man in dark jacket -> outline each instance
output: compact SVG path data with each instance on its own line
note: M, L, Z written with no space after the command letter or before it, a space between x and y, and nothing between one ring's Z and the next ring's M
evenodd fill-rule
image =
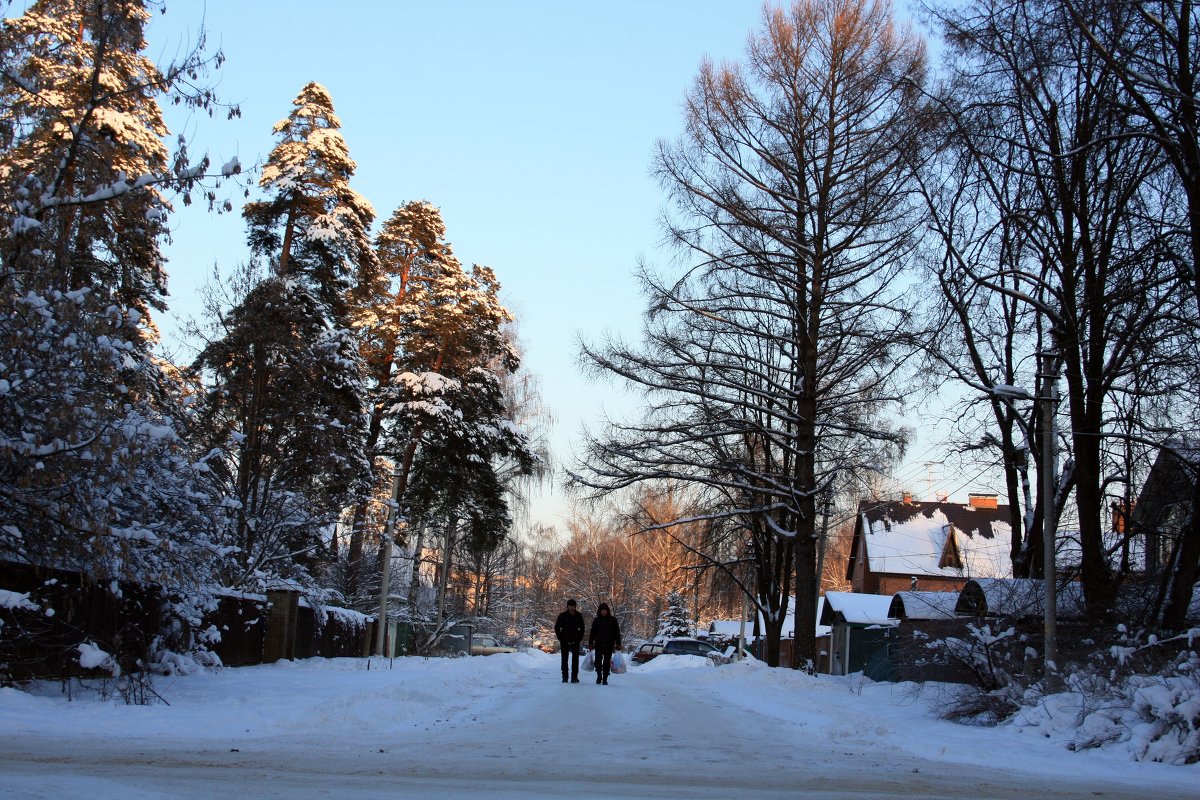
M568 681L568 656L571 655L570 674L571 683L579 683L580 646L585 632L585 624L582 615L577 609L577 605L575 599L569 599L566 604L566 609L557 617L555 625L555 633L560 644L562 679L564 683Z
M598 684L607 685L611 666L612 655L615 649L621 649L621 635L618 621L612 616L609 606L605 603L601 603L593 620L589 635L589 648L593 649Z

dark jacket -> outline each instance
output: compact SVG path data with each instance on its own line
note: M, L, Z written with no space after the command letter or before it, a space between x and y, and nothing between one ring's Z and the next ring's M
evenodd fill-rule
M599 607L596 615L593 620L588 639L589 648L607 652L621 645L621 634L618 621L610 614L599 614L600 609L608 610L608 605L602 603Z
M578 612L563 611L557 618L554 626L557 639L561 642L568 643L576 643L582 641L585 631L584 617Z

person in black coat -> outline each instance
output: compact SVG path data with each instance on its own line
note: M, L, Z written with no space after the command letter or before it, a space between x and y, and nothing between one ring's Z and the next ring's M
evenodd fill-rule
M619 623L611 613L609 606L605 603L600 603L589 633L589 646L593 651L598 684L607 685L611 666L612 655L615 649L621 649L621 635Z
M585 632L585 623L582 615L577 609L577 605L575 599L569 599L566 604L566 609L557 617L555 625L555 633L560 645L562 680L565 684L568 680L568 657L571 656L570 671L570 680L574 683L579 683L580 646Z

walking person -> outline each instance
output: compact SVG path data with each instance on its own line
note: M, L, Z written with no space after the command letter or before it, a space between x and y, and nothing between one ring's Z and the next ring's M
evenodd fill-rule
M566 603L566 609L558 615L555 624L555 632L560 645L562 682L567 683L569 676L572 683L579 683L580 647L585 631L585 624L582 614L578 611L575 599L569 599ZM568 673L568 660L570 656L570 673Z
M589 648L593 650L598 684L607 685L614 649L621 650L621 634L619 624L606 603L600 603L595 617L592 623L588 640Z

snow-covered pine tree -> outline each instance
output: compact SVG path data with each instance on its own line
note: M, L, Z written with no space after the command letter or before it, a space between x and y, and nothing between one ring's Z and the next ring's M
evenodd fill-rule
M150 311L163 309L167 283L159 241L165 234L169 209L162 190L184 193L185 202L208 166L207 158L189 165L184 145L172 156L163 141L168 132L156 97L169 96L171 102L212 111L217 98L195 79L222 59L219 53L208 57L200 48L161 70L141 52L147 47L143 31L151 15L146 0L37 0L20 16L5 20L0 28L3 74L0 84L0 119L6 134L0 162L0 180L15 201L4 208L5 219L17 234L3 243L7 265L20 272L33 271L62 291L91 288L103 303L117 303L139 312L141 329L154 336Z
M324 558L323 537L345 507L364 489L368 466L363 454L364 413L354 345L348 334L326 326L323 304L295 282L269 276L223 317L224 335L204 348L195 365L206 375L206 416L202 437L211 447L225 450L229 457L210 460L210 476L216 491L229 500L220 525L222 544L236 549L236 566L223 576L228 585L254 587L278 576L312 584L314 569Z
M297 279L324 303L339 326L347 323L348 293L356 283L370 282L375 272L369 230L376 213L369 202L349 186L356 168L340 130L341 126L328 91L316 82L307 83L293 102L294 110L273 128L280 138L263 168L259 186L267 196L264 200L246 204L244 211L252 253L270 261L277 276Z
M193 90L209 59L197 50L161 72L142 54L148 10L139 0L104 0L86 3L40 0L0 25L0 211L7 234L0 243L0 557L80 572L86 580L119 595L122 581L157 585L176 599L168 607L177 618L197 623L218 554L207 534L210 501L196 475L205 467L180 436L192 413L179 375L149 352L155 333L150 311L162 308L165 289L160 243L168 208L161 190L192 188L203 169L184 166L185 153L171 157L161 138L166 134L157 97L199 106L214 102L208 89ZM153 662L154 652L114 653L122 660ZM162 641L146 630L147 641Z
M295 100L293 112L274 127L280 139L264 167L260 184L268 196L243 208L252 252L271 266L271 272L216 322L220 331L195 362L208 379L207 401L211 414L206 438L212 447L233 446L229 460L213 473L235 507L222 534L239 552L238 570L227 578L237 585L252 586L277 576L311 583L316 562L325 560L324 538L346 508L369 492L371 464L364 445L367 422L363 366L349 323L349 294L360 275L370 281L375 259L366 234L375 213L368 202L348 185L354 171L328 92L317 83L308 83Z
M517 369L519 361L503 330L512 318L498 300L499 286L491 270L480 266L467 273L445 239L445 227L438 208L422 200L397 208L377 238L376 272L358 285L354 318L371 382L373 416L369 436L373 456L386 459L397 470L401 511L405 519L462 518L468 522L468 540L481 546L495 544L510 524L508 510L494 470L499 459L513 459L526 472L533 460L524 436L507 420L499 376ZM351 564L359 564L367 536L365 506L356 510L348 557ZM361 570L349 587L368 602Z
M688 613L686 598L680 593L676 591L670 591L666 597L667 607L660 616L656 638L661 639L667 639L677 637L689 637L694 636L695 630Z
M445 226L439 209L426 201L412 201L396 209L376 237L376 259L362 274L353 294L353 324L365 367L370 415L365 451L375 460L388 454L379 448L387 409L387 399L393 392L392 382L404 357L400 349L403 327L402 312L406 308L409 280L433 274L437 261L456 262L450 245L445 240ZM382 530L382 523L372 528L370 498L362 497L352 511L351 533L345 561L343 590L346 596L361 599L363 607L378 591L371 585L375 564L367 567L363 560L364 546L369 530ZM379 474L376 480L390 492L390 475Z

